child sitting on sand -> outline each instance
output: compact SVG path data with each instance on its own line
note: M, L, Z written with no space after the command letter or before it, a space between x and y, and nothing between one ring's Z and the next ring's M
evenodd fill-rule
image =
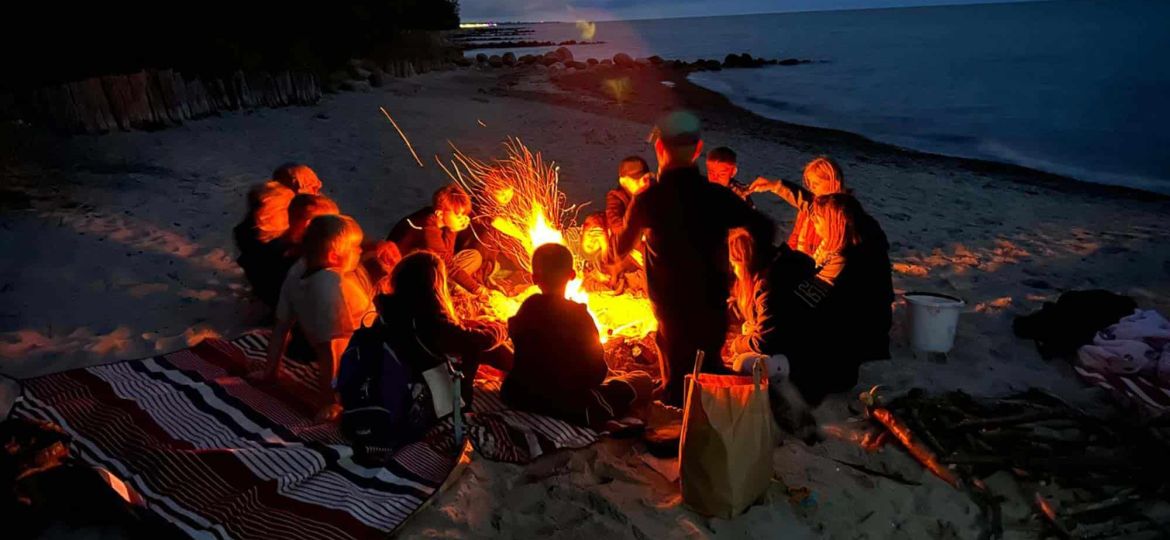
M637 251L619 260L612 248L613 240L608 229L605 215L600 212L588 215L583 222L581 232L581 250L584 256L583 270L585 274L583 278L585 290L596 291L608 290L620 294L627 291L645 291L645 272L633 254L641 255Z
M391 277L392 294L380 296L376 299L377 310L387 328L387 343L399 358L417 373L423 373L442 365L448 356L457 357L463 377L462 398L467 407L471 402L473 382L480 363L486 363L505 370L511 366L511 352L503 345L506 340L505 330L499 322L463 321L455 311L448 288L446 268L441 258L429 251L423 250L407 255L395 267Z
M789 360L792 380L809 404L818 405L826 394L846 390L856 384L859 364L863 361L888 358L893 292L887 240L876 221L865 212L854 198L846 194L835 194L816 198L810 209L813 222L821 241L813 261L783 245L763 274L744 273L749 282L765 281L749 288L752 292L740 299L749 286L735 286L737 307L751 323L743 326L743 335L732 341L732 355L752 352L768 356L783 354ZM751 265L752 255L736 248L734 241L730 250L733 266Z
M583 426L604 429L607 422L623 416L638 402L648 399L654 383L646 373L638 372L607 379L608 369L595 323L584 305L565 299L566 284L575 277L572 255L566 247L558 244L546 244L536 249L532 257L533 277L541 292L526 299L516 315L509 320L509 334L513 342L515 353L513 367L502 385L501 396L509 406L558 418Z
M737 154L731 149L725 146L715 148L709 151L706 157L706 165L707 177L709 182L729 188L738 196L745 199L752 193L747 186L734 179L738 171L737 160Z
M326 215L315 218L310 224L304 237L304 257L296 262L289 271L281 290L276 312L277 322L269 347L266 369L255 376L267 382L278 378L287 342L294 325L302 332L313 351L318 373L316 402L319 420L334 420L340 411L332 386L339 360L353 333L362 326L364 317L374 314L370 293L356 275L364 233L357 222L347 216Z
M280 288L289 265L285 258L286 245L281 239L290 226L288 208L296 193L279 183L270 181L255 187L248 194L248 210L244 220L233 229L233 237L240 254L237 260L256 297L270 307L275 306Z
M279 183L300 194L318 194L322 187L322 183L319 179L314 171L306 165L297 163L286 163L276 168L272 175L272 180Z
M458 234L469 227L472 205L470 196L457 184L451 184L438 189L432 197L432 206L425 207L401 220L394 226L387 239L395 243L402 254L407 255L417 251L428 250L439 256L443 261L452 281L467 291L476 294L486 294L486 289L475 276L483 264L483 255L474 249L455 250Z
M619 172L618 187L609 191L606 196L606 209L605 216L611 238L617 238L625 227L625 219L627 211L633 199L653 182L653 176L646 161L637 156L630 156L623 159L619 166Z
M749 188L751 193L772 192L798 210L793 229L788 240L789 247L812 257L821 240L816 232L812 222L811 206L815 197L837 193L845 193L844 176L839 166L831 159L825 156L820 156L809 162L803 170L803 187L779 179L771 180L761 176L754 181Z
M322 195L301 193L294 197L288 208L288 228L282 238L287 250L286 254L294 261L302 255L304 235L311 221L318 216L327 215L340 215L340 210L336 203L327 197Z

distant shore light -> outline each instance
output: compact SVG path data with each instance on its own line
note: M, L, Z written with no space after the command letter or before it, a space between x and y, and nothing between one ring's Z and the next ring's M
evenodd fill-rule
M491 22L471 22L467 23L461 23L460 26L461 29L484 28L494 27L498 24Z

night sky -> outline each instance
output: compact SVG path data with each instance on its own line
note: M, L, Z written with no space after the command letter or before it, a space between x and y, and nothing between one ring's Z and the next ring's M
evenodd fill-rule
M560 21L656 18L822 10L897 7L950 4L964 4L987 3L987 0L460 0L461 15L464 22L485 20L506 21Z

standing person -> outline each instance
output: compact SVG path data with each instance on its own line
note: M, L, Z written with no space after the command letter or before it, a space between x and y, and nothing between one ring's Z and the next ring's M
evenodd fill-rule
M772 221L749 206L747 202L722 187L708 182L695 165L702 148L699 119L689 113L676 112L659 121L656 131L655 150L659 165L658 181L635 198L626 217L626 226L617 243L617 254L624 257L644 235L648 290L658 323L657 339L665 384L665 402L680 406L684 397L683 376L690 372L697 352L702 350L705 355L703 370L717 373L724 370L720 354L728 325L727 302L732 281L727 242L729 231L739 227L747 228L757 243L771 245L775 232Z
M788 240L789 247L810 256L817 250L820 240L812 221L811 207L814 199L819 196L846 192L843 173L839 166L828 156L819 156L808 163L803 170L803 187L780 179L770 180L762 176L756 179L749 187L750 193L772 192L798 210L793 229Z
M619 166L619 171L618 187L609 191L606 196L606 207L605 218L611 235L616 238L625 227L625 218L629 207L634 197L646 189L653 181L652 174L646 161L637 156L628 156L622 160Z
M723 146L712 149L707 153L706 164L707 178L709 182L729 188L738 196L745 199L752 193L747 185L741 183L735 179L738 169L736 153L728 147Z

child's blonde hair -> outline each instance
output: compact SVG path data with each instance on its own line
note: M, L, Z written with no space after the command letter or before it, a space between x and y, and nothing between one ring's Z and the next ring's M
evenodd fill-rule
M732 288L733 301L743 314L754 300L753 296L756 279L760 264L755 252L756 248L754 239L745 228L736 228L729 233L728 241L729 259L733 266L735 278Z
M275 169L272 176L273 180L282 184L294 191L298 193L316 194L320 191L322 184L315 172L306 165L298 163L286 163Z
M818 196L814 201L812 209L814 217L821 219L824 223L825 235L821 238L821 242L817 249L817 255L827 255L839 253L846 248L860 243L860 236L857 231L857 221L862 210L859 203L853 196L841 193Z
M818 156L808 163L805 168L803 174L803 179L805 187L811 189L812 180L819 181L826 189L823 194L842 193L845 188L845 180L843 172L836 162L827 156Z
M254 187L248 195L249 207L258 238L262 242L267 243L283 235L289 227L288 208L295 195L293 191L279 183L270 181Z
M353 218L343 215L325 215L314 218L310 223L304 235L304 257L308 268L317 268L329 267L334 264L330 259L330 255L343 255L347 249L360 249L364 234L360 226Z
M303 240L304 236L309 224L314 218L325 215L339 215L340 211L336 203L327 197L321 195L307 194L301 194L295 195L288 207L288 230L285 237L294 244L300 244Z

